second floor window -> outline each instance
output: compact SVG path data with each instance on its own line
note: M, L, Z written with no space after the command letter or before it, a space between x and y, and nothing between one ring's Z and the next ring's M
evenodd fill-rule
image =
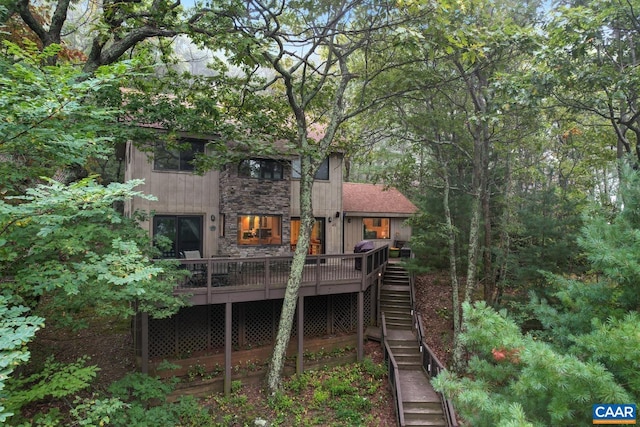
M194 171L194 161L197 155L205 152L205 142L200 140L180 140L177 144L170 146L164 142L157 142L155 146L154 155L154 170L177 171Z
M314 179L319 180L329 180L329 158L327 157L322 163L319 168L314 177ZM300 158L292 160L292 178L297 179L301 178L301 162Z
M245 177L272 180L284 180L284 166L278 161L270 159L248 159L240 162L238 173L240 177Z

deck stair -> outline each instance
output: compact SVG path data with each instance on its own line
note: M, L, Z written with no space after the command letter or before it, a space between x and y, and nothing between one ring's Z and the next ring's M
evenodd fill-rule
M422 368L422 356L416 335L412 328L412 322L410 284L410 279L408 274L400 264L388 264L380 291L380 309L385 315L387 331L387 342L399 369L398 385L401 390L403 414L406 426L432 426L444 427L448 425L445 419L442 407L442 401L431 385L428 376Z

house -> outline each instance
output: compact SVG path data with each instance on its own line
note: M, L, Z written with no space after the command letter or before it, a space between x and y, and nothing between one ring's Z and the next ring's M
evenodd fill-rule
M226 256L282 255L291 253L296 247L300 227L298 158L285 152L279 157L249 157L220 171L212 170L202 175L194 174L192 161L197 154L205 151L206 139L184 138L183 143L190 148L179 151L167 149L163 142L157 141L153 158L130 143L127 147L125 179L144 179L145 183L141 190L157 197L157 201L136 199L125 204L125 211L130 214L137 209L155 214L141 225L154 238L161 235L172 241L173 246L162 255L176 259L187 251L199 251L203 257ZM310 254L327 254L350 253L358 242L364 239L372 240L379 246L411 239L411 229L402 223L417 211L416 207L396 189L370 184L342 183L342 153L334 152L327 157L316 175L313 190L313 208L316 221L312 231Z
M130 214L137 210L153 212L152 216L141 224L154 239L166 238L170 243L164 250L163 257L178 258L193 273L189 280L177 285L176 293L188 294L191 304L169 319L151 319L141 312L134 321L135 348L143 371L151 370L153 363L165 359L188 359L192 356L224 352L226 391L230 386L232 350L271 344L275 338L291 259L298 240L300 226L298 158L283 148L276 156L248 156L217 170L211 170L201 175L195 174L192 162L197 155L206 151L206 140L184 135L179 150L170 148L161 141L156 142L152 157L129 143L126 148L125 179L144 179L143 192L157 196L155 201L136 198L126 204L125 211ZM297 337L298 369L302 369L304 337L352 334L361 356L365 328L378 322L377 288L388 257L387 245L395 238L410 239L410 229L401 222L415 212L415 207L397 191L383 191L382 187L342 183L342 153L334 152L327 157L316 174L312 193L315 223L299 296L295 329L292 333ZM366 254L353 254L353 244L366 237L373 239L378 248ZM186 255L198 254L195 259Z

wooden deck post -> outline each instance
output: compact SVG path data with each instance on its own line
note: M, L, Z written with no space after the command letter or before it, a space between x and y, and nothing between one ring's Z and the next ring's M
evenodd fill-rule
M358 313L357 320L358 325L357 334L357 360L362 362L364 353L364 295L363 291L359 291L357 298L357 309Z
M298 296L298 304L297 333L298 337L297 342L298 351L296 369L297 374L301 375L304 371L304 359L303 361L304 353L304 296Z
M141 369L142 373L147 374L149 373L149 322L148 313L144 312L146 313L141 313Z
M231 391L231 380L232 362L231 358L232 352L232 302L226 302L225 305L225 364L224 387L224 391L225 395L230 395Z

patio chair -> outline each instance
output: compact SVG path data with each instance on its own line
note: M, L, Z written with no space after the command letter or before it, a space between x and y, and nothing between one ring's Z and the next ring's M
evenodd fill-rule
M182 252L185 259L200 259L202 258L199 250L188 250Z

